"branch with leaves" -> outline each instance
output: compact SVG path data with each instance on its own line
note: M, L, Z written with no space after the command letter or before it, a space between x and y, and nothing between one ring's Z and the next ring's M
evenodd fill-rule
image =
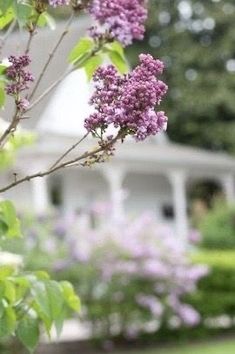
M64 152L48 169L21 177L15 174L12 182L0 188L1 193L35 178L42 178L63 169L77 166L84 167L103 162L113 155L118 141L123 142L127 136L132 136L136 141L140 141L165 129L167 120L165 113L154 109L160 103L167 90L166 85L157 78L163 72L163 63L147 54L140 55L140 64L129 74L124 48L136 40L143 39L147 9L145 0L112 0L113 6L109 6L111 0L0 0L0 30L3 32L0 39L0 52L3 52L11 38L11 34L17 29L28 33L28 40L20 55L13 53L8 58L8 62L0 61L0 108L4 108L7 100L11 100L15 113L8 121L7 126L0 134L0 162L16 139L20 122L26 118L34 119L33 108L40 103L70 74L76 70L85 70L88 81L93 80L94 88L90 101L93 111L84 122L87 133ZM71 285L66 282L59 283L52 280L43 272L33 272L27 273L21 268L4 267L0 265L0 337L16 336L32 352L38 343L41 323L48 335L54 323L59 333L68 309L77 311L80 309L80 302ZM41 94L37 95L42 80L47 78L48 70L73 23L79 22L78 17L83 11L93 19L93 26L88 29L88 36L80 39L68 55L68 63L62 75L57 77ZM64 7L69 16L64 28L51 50L45 54L45 62L40 73L31 73L29 67L30 62L34 60L33 41L41 27L50 26L54 21L50 14L50 8ZM15 210L11 202L3 200L0 204L0 237L4 238L19 237L21 233ZM94 148L81 154L76 153L74 158L67 158L90 135L97 141ZM114 134L109 135L110 127ZM103 66L107 61L111 64ZM38 78L34 81L34 74Z

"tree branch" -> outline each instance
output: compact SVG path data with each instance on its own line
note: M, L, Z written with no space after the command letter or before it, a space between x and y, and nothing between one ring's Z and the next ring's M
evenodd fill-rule
M40 84L42 79L44 76L46 72L48 67L53 59L55 54L57 51L65 36L68 34L70 26L71 25L74 18L74 11L73 11L66 25L64 30L60 36L56 44L49 55L48 59L45 64L33 89L30 95L29 96L29 100L33 98Z
M26 45L25 54L27 55L29 53L32 41L35 34L35 33L39 19L40 15L38 12L35 22L35 23L32 24L32 28L29 28L29 37L28 41Z
M82 138L73 145L59 158L56 161L50 168L51 169L52 169L58 165L68 154L72 151L83 141L84 141L89 134L90 133L86 133Z
M5 142L5 141L9 135L15 131L19 123L20 119L19 112L17 108L16 107L16 111L11 122L8 127L1 136L0 139L0 147L1 149Z
M112 146L120 139L122 139L122 136L120 132L119 132L116 137L111 140L110 142L105 145L98 147L92 151L88 151L77 157L59 164L52 168L29 175L17 180L0 189L0 193L2 193L20 184L38 177L44 177L64 168L71 167L79 162L79 161L84 160L91 157L94 157L99 153L107 150Z
M26 112L29 112L31 110L42 100L56 87L71 73L76 69L74 68L67 70L55 81L36 99L33 101L31 105L27 108Z

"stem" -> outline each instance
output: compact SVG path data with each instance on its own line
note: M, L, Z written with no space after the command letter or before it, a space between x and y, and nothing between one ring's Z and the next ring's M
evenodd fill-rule
M40 14L37 14L37 16L34 24L32 24L32 28L29 29L29 38L26 46L25 53L27 55L29 53L32 41L35 34L35 33L37 26L39 20Z
M95 149L91 151L88 151L77 157L73 159L63 162L52 168L46 169L48 170L38 172L24 177L15 181L0 189L0 193L4 192L24 182L29 181L35 178L40 177L44 177L64 168L70 167L74 166L74 164L80 161L88 158L94 156L100 152L104 151L109 147L113 145L120 139L122 139L122 137L121 133L118 133L116 137L109 142L106 146L102 146Z
M55 81L36 99L32 103L28 108L26 111L27 112L29 112L33 108L43 99L56 87L71 73L76 69L74 68L67 70Z
M85 140L89 133L86 133L83 137L68 149L57 161L56 159L56 162L49 168L52 169L58 165L68 154L72 151L84 140Z
M18 109L16 109L16 111L14 115L11 123L10 123L8 127L1 136L0 139L0 149L3 146L5 141L8 136L9 135L16 130L18 123L19 125L20 118Z
M74 18L74 11L73 11L66 25L64 30L60 36L56 44L49 55L48 59L45 64L40 75L29 97L29 100L33 98L40 84L42 79L44 76L46 72L48 67L53 59L56 52L63 40L66 35L68 34L70 26L71 25Z

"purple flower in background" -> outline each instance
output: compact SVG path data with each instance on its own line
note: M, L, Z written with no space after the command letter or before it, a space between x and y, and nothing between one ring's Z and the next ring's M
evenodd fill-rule
M192 229L194 230L191 230L188 237L190 242L193 244L196 244L197 246L198 242L199 244L202 238L200 232L198 230Z
M189 305L185 304L180 304L177 309L178 314L184 323L189 326L196 326L200 321L200 316L198 312L193 308Z
M71 0L49 0L49 5L53 6L51 7L56 7L60 6L69 5L70 1Z
M151 295L149 295L140 294L136 296L136 300L138 304L149 309L151 312L153 316L157 316L158 317L162 315L164 308L163 310L163 306L159 300L155 297Z
M143 274L144 274L150 278L153 277L165 278L169 277L169 271L164 263L159 261L159 260L153 258L149 258L144 262L142 270Z
M169 296L168 300L169 304L178 316L179 316L183 323L189 326L193 326L197 325L200 321L200 316L198 312L191 306L187 304L182 304L179 300L179 298L175 295L173 294Z
M69 271L71 268L74 277L77 268L77 273L81 290L83 298L87 299L87 290L93 303L99 305L104 301L115 304L115 311L121 315L124 303L131 303L130 310L129 322L127 327L135 332L147 330L150 321L160 326L163 320L171 326L171 319L177 319L180 326L184 324L190 326L197 325L200 320L199 314L190 306L184 303L184 296L196 289L197 282L208 273L208 267L192 263L188 254L190 248L179 240L168 227L159 227L153 215L146 213L135 219L124 218L114 222L110 214L110 209L108 205L96 203L83 214L54 218L52 223L47 220L43 221L47 228L46 233L41 222L36 228L36 243L29 247L38 250L39 245L44 257L47 252L51 265L51 269L57 272ZM90 223L88 210L93 212L97 217L95 227ZM35 224L31 234L35 235ZM80 277L80 269L85 276ZM136 320L136 313L141 321ZM41 242L37 232L42 238ZM109 80L112 80L112 74Z
M142 40L144 35L145 29L144 25L147 18L147 10L146 5L147 1L143 0L92 0L89 6L89 11L94 18L110 32L113 37L119 41L125 46L132 44L133 40Z
M88 131L94 132L100 128L104 133L110 124L125 133L125 136L129 134L134 136L136 140L142 140L151 135L155 135L161 131L166 129L167 122L167 118L163 112L155 112L155 106L159 104L167 91L167 85L155 77L163 72L164 65L160 60L156 60L150 55L141 54L139 57L140 61L140 65L135 68L129 75L120 76L114 66L110 65L104 68L99 68L94 75L95 91L91 99L90 104L94 106L95 112L89 116L85 121L85 126Z

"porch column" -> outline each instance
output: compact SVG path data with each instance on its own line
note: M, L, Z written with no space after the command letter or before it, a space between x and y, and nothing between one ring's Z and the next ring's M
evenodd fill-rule
M47 184L47 180L44 176L43 178L39 177L31 180L32 192L33 208L36 214L40 215L46 213L48 210L50 205L49 200L48 188Z
M112 215L115 219L122 218L124 214L123 197L122 189L123 187L123 181L125 176L125 172L123 169L115 167L109 166L111 167L106 167L103 171L104 176L108 183L109 184L110 200L112 204Z
M187 242L188 230L187 204L186 187L186 175L184 171L180 170L177 170L170 172L169 177L172 186L173 198L174 213L175 217L175 223L177 236L181 238L183 242Z
M222 177L222 183L223 191L225 195L227 202L230 203L235 202L235 180L233 175L231 174L227 174Z

